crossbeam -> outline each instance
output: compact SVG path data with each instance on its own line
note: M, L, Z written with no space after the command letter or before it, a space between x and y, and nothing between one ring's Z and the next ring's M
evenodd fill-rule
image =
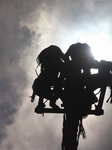
M64 109L60 109L46 108L40 108L36 107L35 109L35 113L39 114L48 113L53 113L62 114L66 113L66 110ZM100 110L96 111L98 110L90 110L88 113L88 115L95 115L99 116L104 114L102 113L104 113L102 109Z
M46 113L61 113L62 114L66 112L65 109L60 109L46 108L40 108L36 107L35 109L35 113L39 114Z

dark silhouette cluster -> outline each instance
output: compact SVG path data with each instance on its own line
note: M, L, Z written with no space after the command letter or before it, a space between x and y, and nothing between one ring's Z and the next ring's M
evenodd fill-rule
M38 65L41 68L40 73L33 83L33 89L32 102L34 99L35 95L37 95L40 97L40 101L38 107L40 108L45 107L45 106L42 101L44 98L50 100L50 106L55 109L59 109L59 107L55 104L57 99L59 98L62 100L64 108L67 109L73 109L77 112L84 116L84 115L89 114L88 113L91 108L92 104L94 104L98 102L98 100L94 92L97 88L101 88L101 87L110 85L111 81L111 77L110 72L112 66L111 62L103 61L99 62L95 60L92 54L90 46L85 43L77 43L70 46L65 54L63 54L60 48L56 46L52 45L43 50L38 56L36 60ZM100 73L91 75L91 71L90 73L91 68L98 69Z
M56 105L56 101L60 98L62 102L64 112L63 133L62 150L69 150L69 148L74 149L72 150L77 150L79 135L82 134L85 138L85 131L82 124L82 118L88 115L88 114L103 115L103 111L102 107L106 88L108 86L112 87L111 85L112 77L111 73L112 69L112 63L107 61L103 60L99 62L95 60L92 54L91 49L89 45L85 43L77 43L71 45L68 49L66 53L64 54L59 47L52 45L43 50L38 56L36 60L39 68L40 66L40 71L38 77L34 81L32 88L33 88L33 93L31 97L31 101L33 102L35 98L35 95L39 96L39 100L38 105L36 108L36 112L40 112L44 113L46 107L44 102L44 98L50 101L50 105L55 112L60 112L61 108ZM101 92L99 100L94 92L97 88L101 88L100 92ZM91 74L91 68L98 69L98 74ZM95 109L91 110L92 105L94 105ZM110 99L112 95L111 93Z

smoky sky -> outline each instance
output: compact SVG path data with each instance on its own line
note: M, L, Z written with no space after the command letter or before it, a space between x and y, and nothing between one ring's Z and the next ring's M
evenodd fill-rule
M0 78L0 146L0 150L36 150L34 149L42 150L56 150L61 149L61 140L62 132L61 134L62 122L62 115L54 115L50 114L43 117L34 113L34 109L37 104L38 97L33 104L30 101L29 97L32 93L32 85L33 81L36 77L35 71L36 65L35 59L41 50L50 45L54 44L60 47L63 51L68 49L68 45L69 47L72 41L77 42L77 39L82 35L84 36L98 34L101 32L107 34L108 34L110 41L112 41L111 35L112 31L111 27L112 25L112 19L111 15L112 11L111 7L112 3L110 0L105 1L103 0L56 0L10 0L1 0L0 3L0 71L1 69ZM112 149L112 141L111 143L112 135L111 131L112 129L112 123L111 118L112 106L105 103L105 109L106 111L104 116L98 117L91 116L84 120L84 125L87 132L87 140L80 140L79 146L79 150L85 149L86 150L108 150ZM69 39L73 36L73 40Z

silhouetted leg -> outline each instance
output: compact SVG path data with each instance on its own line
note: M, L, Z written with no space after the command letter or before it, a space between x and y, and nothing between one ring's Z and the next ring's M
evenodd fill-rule
M61 109L55 104L56 102L56 100L51 99L50 102L50 106L55 109Z
M60 109L56 104L56 100L58 99L57 95L54 90L51 90L52 94L50 95L52 95L50 99L50 106L55 109ZM54 93L55 93L55 94L54 95Z
M45 106L44 102L43 104L43 100L44 98L43 97L39 97L38 106L37 106L40 110L40 108L44 108Z

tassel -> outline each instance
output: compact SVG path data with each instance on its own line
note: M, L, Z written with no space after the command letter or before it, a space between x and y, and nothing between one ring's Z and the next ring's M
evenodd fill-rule
M86 135L85 129L84 129L82 121L82 117L79 121L79 131L77 137L79 141L80 134L81 136L82 134L83 139L87 138Z
M84 140L86 137L86 133L84 128L82 124L81 130L81 134Z

